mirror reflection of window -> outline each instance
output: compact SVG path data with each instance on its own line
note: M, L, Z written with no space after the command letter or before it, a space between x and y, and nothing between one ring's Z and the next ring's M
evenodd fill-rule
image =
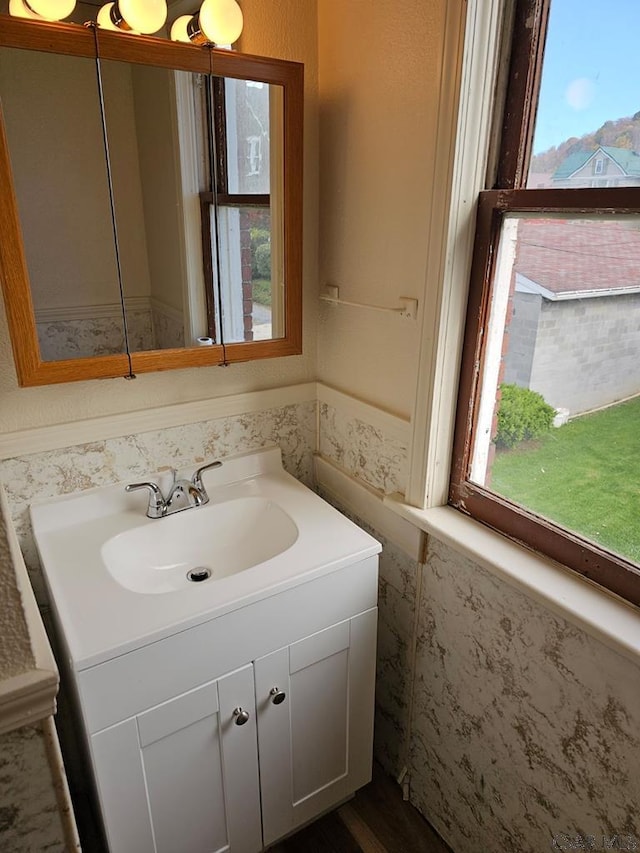
M248 169L246 173L247 177L259 176L261 174L262 166L262 139L258 136L251 136L247 138L248 148L247 161L248 165Z
M223 341L228 342L246 342L284 337L283 206L283 165L282 150L283 97L281 87L256 81L228 78L223 80L216 78L213 86L217 163L215 211L207 194L203 194L203 215L205 223L205 269L210 266L211 279L209 287L212 304L210 316L215 313L216 285L220 283L221 322Z
M257 81L239 80L229 78L225 79L225 104L228 177L228 193L233 194L257 194L268 195L270 191L269 151L270 147L270 91L272 87Z

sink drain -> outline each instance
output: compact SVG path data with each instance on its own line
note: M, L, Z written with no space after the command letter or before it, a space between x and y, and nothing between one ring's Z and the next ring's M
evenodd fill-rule
M210 568L205 567L196 567L196 568L189 570L186 575L188 580L194 582L201 582L206 580L210 577L212 573Z

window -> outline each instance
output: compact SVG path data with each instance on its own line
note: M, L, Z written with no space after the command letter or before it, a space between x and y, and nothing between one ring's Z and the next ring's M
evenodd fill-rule
M283 336L283 299L277 282L281 280L281 257L283 241L283 225L279 205L283 170L280 162L278 131L282 118L282 87L251 80L215 77L212 84L213 123L215 139L215 193L205 192L200 193L203 225L203 244L209 335L217 340L216 319L219 315L225 341L243 342L276 338ZM216 280L230 291L218 298Z
M627 60L636 52L613 22L633 7L621 0L611 3L611 24L594 26L584 3L573 0L517 0L509 74L495 179L479 200L457 417L450 504L583 574L634 603L640 604L640 379L640 168L640 118L631 81L640 71L640 59L631 75ZM620 186L591 186L593 174L603 174L605 156L620 175ZM640 9L633 8L640 25Z
M261 174L262 164L262 136L247 136L247 142L248 150L247 159L248 163L247 168L247 176L257 176Z

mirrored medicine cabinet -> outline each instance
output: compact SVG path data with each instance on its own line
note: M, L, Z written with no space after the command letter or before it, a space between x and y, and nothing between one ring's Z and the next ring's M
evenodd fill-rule
M301 64L67 24L37 24L0 15L0 272L18 379L25 386L243 361L301 352L302 138L303 68Z

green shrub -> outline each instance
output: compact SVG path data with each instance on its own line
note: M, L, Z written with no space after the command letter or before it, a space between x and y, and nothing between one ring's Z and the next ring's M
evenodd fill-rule
M500 388L501 392L501 399L497 415L498 425L495 441L497 448L513 448L519 441L538 438L550 431L555 413L555 409L545 402L541 394L513 384L502 384Z
M251 227L250 232L252 267L252 277L257 278L264 277L264 273L260 271L260 257L263 257L261 267L264 271L264 256L267 251L269 255L269 270L267 275L270 275L270 231L263 228ZM267 245L267 249L261 248Z
M252 295L253 301L262 305L269 306L271 305L271 283L270 279L252 279Z
M265 242L256 247L255 254L255 277L260 278L270 278L271 274L271 247L270 242Z
M257 246L270 241L270 231L265 228L252 227L250 230L250 234L251 246L254 251Z

